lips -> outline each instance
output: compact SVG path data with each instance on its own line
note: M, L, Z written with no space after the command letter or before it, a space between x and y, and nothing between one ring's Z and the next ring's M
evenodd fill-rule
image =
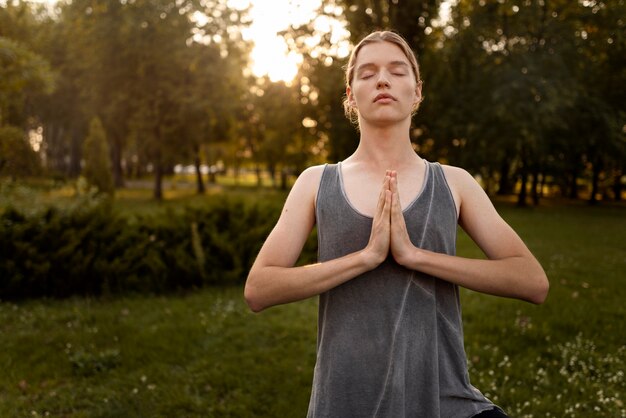
M393 96L389 94L385 93L381 93L375 97L374 102L377 102L381 100L388 101L397 101L397 99Z

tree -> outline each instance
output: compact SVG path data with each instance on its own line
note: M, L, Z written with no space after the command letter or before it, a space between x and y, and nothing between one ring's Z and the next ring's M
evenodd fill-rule
M0 127L0 176L9 175L14 182L19 177L38 174L40 170L40 160L38 155L29 144L23 131L17 127L9 126Z
M89 185L94 187L101 193L113 195L115 190L113 180L109 149L104 129L99 118L93 118L90 124L89 133L83 144L83 155L84 161L83 174Z
M497 179L500 193L510 193L517 180L520 185L518 202L525 205L528 189L537 204L547 176L560 177L562 172L574 173L573 184L582 170L587 153L585 144L591 136L584 134L575 121L591 119L580 105L581 100L595 103L594 107L605 116L596 118L604 127L596 126L596 133L602 136L602 142L614 143L619 135L619 119L614 116L621 106L616 93L624 81L624 71L615 63L622 63L623 38L618 35L625 2L571 2L562 0L528 1L503 0L498 2L459 1L452 10L452 21L442 30L440 52L437 58L446 62L434 79L434 102L426 107L433 133L453 163L461 164L482 175L483 179ZM586 30L598 37L595 42L584 41ZM602 148L615 150L614 145Z
M241 121L237 116L243 112L248 102L246 95L247 80L242 77L242 69L246 66L245 57L246 44L237 40L231 40L219 44L215 42L205 43L193 42L187 49L184 67L181 71L183 81L179 119L184 122L182 135L191 146L184 157L192 160L196 168L197 192L202 194L204 186L200 169L201 162L205 161L208 165L214 166L216 162L212 157L212 151L235 138L232 134ZM215 170L209 172L209 182L214 182Z
M132 167L137 171L150 170L155 176L154 196L159 199L162 195L162 178L176 162L199 154L205 137L214 134L215 126L231 117L224 110L230 103L223 99L237 90L228 90L235 76L232 66L222 65L224 61L237 61L237 49L241 46L236 35L241 13L230 10L226 0L199 2L192 0L125 1L76 0L61 7L59 22L64 26L62 38L68 43L63 67L66 92L70 99L63 103L72 104L77 97L83 105L75 109L77 121L72 130L88 117L98 114L108 135L116 186L123 185L123 166ZM203 13L207 24L198 24L196 16Z
M26 127L29 114L25 106L38 94L51 92L54 86L53 76L48 63L41 57L23 46L19 43L8 38L0 37L0 126L7 125L21 126Z
M33 104L38 96L50 93L54 87L54 78L48 63L41 57L19 42L0 36L0 175L8 175L15 181L17 177L38 174L41 170L41 160L28 141L27 132L35 115L33 111ZM3 13L3 21L8 21Z
M571 112L572 132L584 151L578 155L579 163L587 165L591 184L589 202L595 204L599 195L606 195L607 186L613 181L614 198L619 199L621 191L621 182L626 154L626 138L624 128L626 124L626 37L624 37L624 21L626 14L626 2L622 0L609 2L605 1L591 1L579 2L578 7L572 11L572 19L576 24L573 40L576 46L577 58L573 66L579 83L583 91ZM608 178L603 186L601 182L601 178Z
M275 185L277 175L280 171L280 185L282 189L286 189L287 172L292 168L299 172L310 152L307 148L306 140L307 132L304 128L303 121L302 105L300 99L300 90L297 85L288 86L283 82L271 82L267 77L259 80L254 89L253 105L250 109L250 116L247 124L250 130L248 135L254 139L253 145L254 149L253 155L259 167L263 163L267 168Z

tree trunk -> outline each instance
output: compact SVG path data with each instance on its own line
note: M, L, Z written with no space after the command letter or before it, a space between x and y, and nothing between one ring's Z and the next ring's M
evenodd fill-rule
M275 189L277 187L276 174L276 167L275 165L270 163L267 168L268 168L269 175L272 181L272 185Z
M154 160L154 191L153 196L156 200L161 201L163 197L162 183L163 175L163 170L161 161L160 154L158 154Z
M616 168L615 172L613 185L614 199L614 200L618 202L622 200L621 196L622 192L622 185L621 183L622 171Z
M510 165L506 154L501 163L500 170L500 174L499 185L497 195L506 195L511 193L511 186L509 177L509 173Z
M280 185L281 190L287 190L287 172L286 168L283 168L281 171L281 187Z
M257 187L259 187L259 189L262 185L262 170L260 164L257 163L255 169L257 180Z
M540 183L539 180L539 175L538 171L533 172L532 193L533 205L536 206L539 204L540 196L540 192L539 188Z
M113 172L113 176L114 184L116 188L124 187L124 182L122 166L121 162L122 156L122 147L121 143L117 139L113 138L111 142L111 161Z
M523 170L520 175L521 183L520 191L519 192L518 197L517 206L521 207L525 207L526 205L527 192L526 187L527 189L528 174Z
M201 167L200 148L197 144L194 148L195 157L194 164L196 173L197 187L197 194L205 194L205 187L204 182L202 176Z
M596 197L598 193L599 189L599 180L601 168L599 163L595 162L592 167L592 186L591 195L589 200L589 204L594 205L598 203Z
M574 199L578 199L578 195L577 176L577 171L576 169L572 169L570 177L570 181L569 198Z

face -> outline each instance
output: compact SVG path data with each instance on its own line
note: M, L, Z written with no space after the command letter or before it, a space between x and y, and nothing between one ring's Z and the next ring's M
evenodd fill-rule
M399 46L389 42L375 42L363 46L359 51L356 58L354 75L350 87L347 88L346 93L350 104L358 109L360 122L379 124L393 123L410 119L413 110L421 99L421 89L415 80L415 76L408 60Z

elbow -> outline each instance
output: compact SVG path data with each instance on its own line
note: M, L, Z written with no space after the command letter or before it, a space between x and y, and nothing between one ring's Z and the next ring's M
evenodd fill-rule
M263 304L262 304L257 292L254 287L247 282L244 289L244 298L246 303L251 311L255 313L259 313L267 307Z
M549 282L544 272L542 270L542 274L536 279L536 284L533 288L532 293L528 299L528 301L534 304L539 305L543 304L547 298L549 291Z

